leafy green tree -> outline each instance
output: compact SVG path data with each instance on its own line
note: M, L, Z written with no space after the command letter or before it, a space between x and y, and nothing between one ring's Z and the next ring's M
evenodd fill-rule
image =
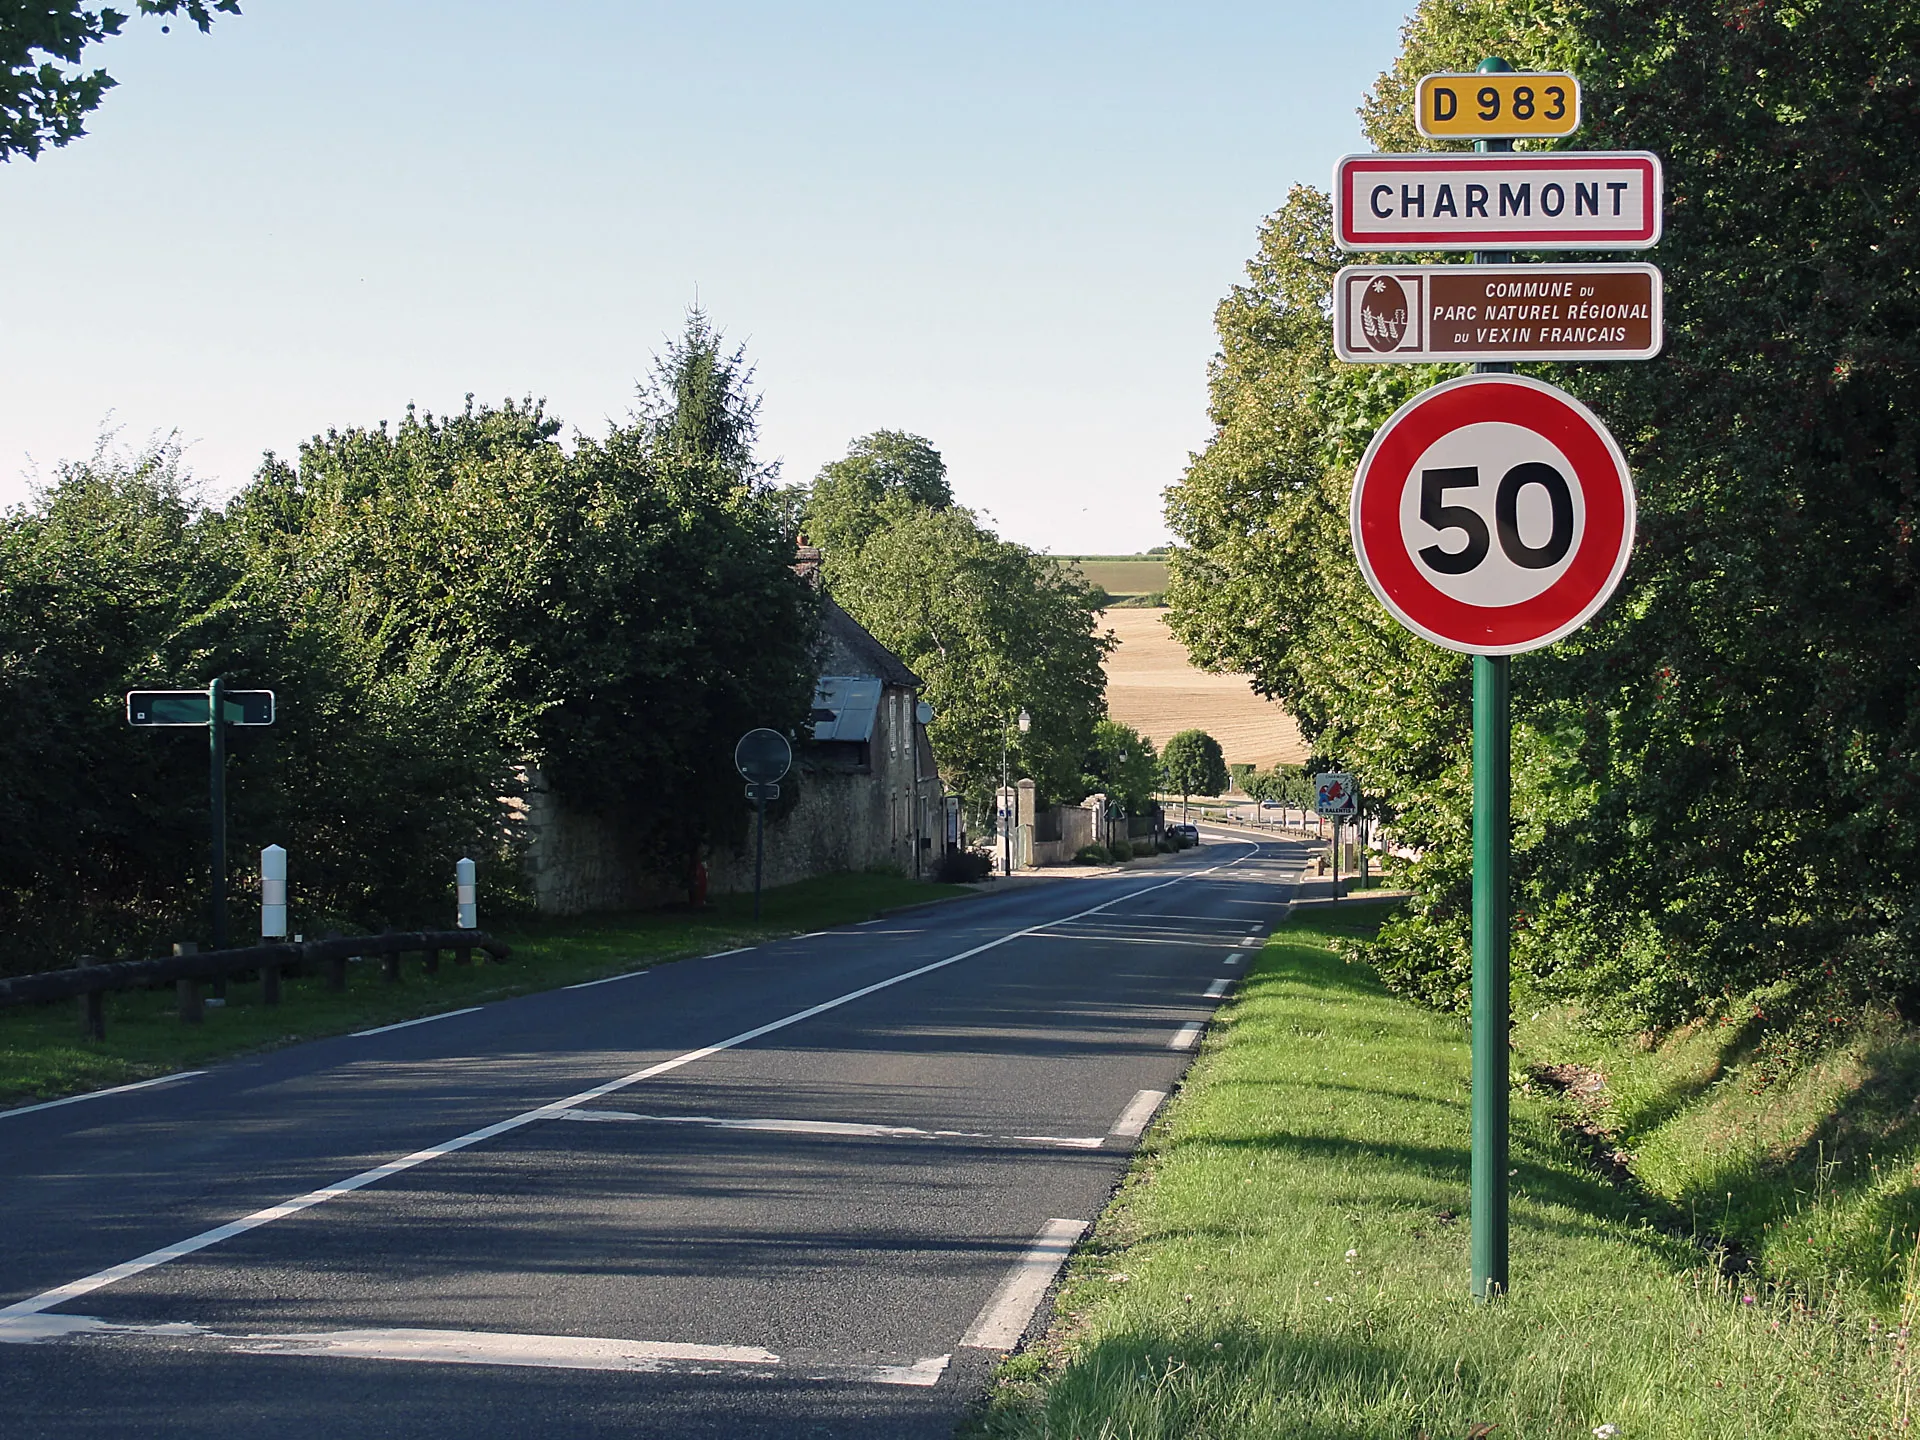
M1189 797L1194 794L1217 795L1227 789L1230 779L1219 742L1201 729L1187 729L1169 738L1161 754L1161 774L1167 790L1181 795L1183 821L1186 817Z
M1152 741L1129 726L1105 717L1094 723L1092 740L1082 764L1082 788L1085 793L1103 792L1131 815L1146 814L1158 790L1159 762Z
M60 0L19 0L0 8L0 111L0 161L19 155L35 160L46 146L61 147L84 134L85 119L101 104L106 91L117 83L104 69L79 70L86 47L120 33L128 15L108 7L91 7ZM216 13L240 14L238 0L135 0L136 11L147 16L185 15L202 33L208 30Z
M963 507L905 509L856 549L830 548L825 553L825 579L832 597L922 678L935 715L929 734L944 778L978 810L986 809L1001 772L1003 736L1010 737L1022 773L1033 778L1044 800L1078 799L1081 766L1104 708L1104 658L1114 642L1096 632L1096 594L1071 567L991 534ZM1014 717L1023 707L1032 716L1031 730L1023 736L1010 729Z
M1582 633L1514 662L1516 961L1539 977L1645 1022L1693 1014L1726 990L1785 979L1805 1006L1830 983L1913 1002L1920 993L1913 872L1920 859L1920 686L1909 658L1920 646L1920 600L1910 543L1920 449L1907 378L1920 370L1920 271L1908 231L1887 224L1913 191L1917 132L1910 68L1920 17L1894 0L1789 7L1625 0L1424 0L1409 22L1402 54L1364 109L1370 139L1381 149L1423 148L1407 112L1413 78L1499 54L1521 68L1573 68L1588 98L1579 148L1651 148L1667 159L1668 235L1656 256L1668 276L1667 351L1650 364L1528 367L1588 400L1625 446L1640 489L1640 544L1620 596ZM1309 737L1365 772L1400 837L1423 850L1411 914L1389 926L1376 956L1398 983L1447 1003L1465 996L1470 856L1467 662L1400 632L1366 592L1346 554L1346 490L1365 440L1396 405L1452 368L1338 365L1329 354L1323 308L1334 267L1323 196L1301 188L1263 228L1259 255L1217 313L1222 348L1211 378L1216 436L1172 496L1174 628L1201 660L1253 673L1257 688L1289 704Z
M942 511L954 505L943 458L927 439L903 432L882 430L853 441L845 458L824 465L811 488L805 522L808 538L826 550L857 550L868 538L892 522L920 511Z

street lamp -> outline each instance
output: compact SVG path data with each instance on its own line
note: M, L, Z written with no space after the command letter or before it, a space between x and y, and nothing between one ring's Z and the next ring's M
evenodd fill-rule
M1003 876L1010 876L1010 850L1011 816L1009 764L1009 743L1008 728L1003 725L1002 784L999 797L1000 821L1003 846ZM1017 725L1020 733L1025 734L1030 731L1031 717L1027 710L1023 708L1018 712Z

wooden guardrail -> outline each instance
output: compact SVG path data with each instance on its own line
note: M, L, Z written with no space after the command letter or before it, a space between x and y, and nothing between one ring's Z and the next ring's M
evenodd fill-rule
M0 1005L45 1002L77 997L83 1001L83 1032L90 1038L104 1037L104 993L176 982L181 1020L196 1024L204 1013L198 986L203 979L223 979L241 971L260 971L263 1004L279 1004L282 968L309 964L326 966L329 990L345 990L348 960L381 956L386 980L397 983L403 953L422 953L426 974L437 971L441 951L452 951L456 963L467 964L476 949L504 962L512 948L477 929L341 937L176 955L146 960L108 961L84 956L70 969L0 979Z

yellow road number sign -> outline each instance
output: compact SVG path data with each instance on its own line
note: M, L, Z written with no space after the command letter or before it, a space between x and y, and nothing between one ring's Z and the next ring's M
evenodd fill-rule
M1498 72L1494 73L1429 74L1418 84L1416 120L1419 132L1428 137L1470 139L1563 137L1576 133L1580 124L1580 87L1572 74Z

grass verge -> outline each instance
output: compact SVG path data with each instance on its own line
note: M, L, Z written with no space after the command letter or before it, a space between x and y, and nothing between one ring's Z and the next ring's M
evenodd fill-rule
M1844 1283L1854 1300L1893 1322L1905 1303L1920 1210L1920 1033L1887 1014L1817 1017L1775 1029L1764 991L1665 1034L1620 1038L1592 1028L1575 1009L1558 1006L1523 1018L1514 1033L1530 1086L1560 1091L1568 1116L1630 1171L1651 1202L1666 1207L1671 1224L1730 1247L1769 1280L1813 1295ZM1826 1020L1831 1034L1808 1033Z
M1742 1292L1691 1243L1660 1230L1637 1200L1599 1178L1559 1127L1555 1097L1516 1091L1513 1103L1512 1296L1482 1307L1468 1299L1468 1050L1464 1023L1390 997L1371 974L1334 956L1333 938L1366 932L1384 909L1357 906L1345 916L1319 911L1275 934L1064 1282L1050 1336L1007 1364L974 1436L1107 1440L1185 1437L1380 1440L1456 1437L1802 1437L1856 1440L1909 1434L1914 1382L1903 1338L1848 1307Z
M706 911L657 911L529 921L491 931L514 947L514 958L507 963L454 967L444 955L437 975L424 975L417 956L406 957L400 984L385 983L378 961L350 967L346 991L330 992L318 975L286 979L279 1007L262 1006L256 982L231 984L226 1005L208 1009L203 1025L185 1026L177 1018L172 988L109 994L105 1041L82 1040L75 1001L0 1010L0 1107L134 1081L240 1054L411 1018L864 919L892 908L973 893L960 886L930 884L880 872L819 877L764 892L760 922L752 920L752 895L720 895Z

